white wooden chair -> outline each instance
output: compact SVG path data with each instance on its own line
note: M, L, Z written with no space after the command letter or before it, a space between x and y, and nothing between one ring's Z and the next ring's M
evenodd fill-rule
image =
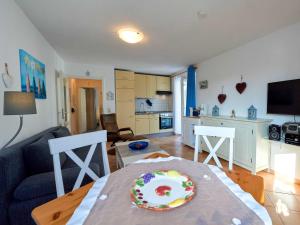
M73 160L81 169L73 188L74 190L79 188L83 180L85 174L89 175L93 180L97 180L99 177L89 167L90 162L98 144L101 144L102 153L104 170L105 175L109 174L110 172L106 148L107 136L107 130L98 131L59 138L49 140L50 151L53 156L55 179L57 194L58 197L64 195L65 193L63 182L60 160L59 154L63 152ZM71 150L91 145L85 160L83 161Z
M225 140L229 137L230 142L229 151L229 170L232 170L233 160L233 140L235 137L235 128L218 127L208 126L195 126L194 129L194 133L196 137L195 141L195 145L194 160L196 163L198 161L199 141L199 136L202 136L204 141L206 144L210 152L208 156L203 163L207 164L212 157L215 161L218 167L222 168L222 166L216 154L217 151ZM219 140L213 148L207 137L209 136L213 136L221 138Z

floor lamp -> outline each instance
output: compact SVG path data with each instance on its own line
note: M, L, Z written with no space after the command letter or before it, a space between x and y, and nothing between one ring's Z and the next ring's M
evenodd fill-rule
M3 149L9 145L17 136L20 132L22 128L23 124L23 115L32 114L36 114L36 106L34 93L30 93L13 91L7 91L5 92L4 93L4 109L3 114L6 115L19 115L20 121L19 127L16 133L2 148Z

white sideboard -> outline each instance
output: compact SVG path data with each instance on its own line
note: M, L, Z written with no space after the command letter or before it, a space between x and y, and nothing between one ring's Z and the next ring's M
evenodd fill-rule
M265 120L261 119L255 120L249 120L245 118L234 118L222 116L217 117L209 116L201 116L199 117L182 117L183 137L183 143L193 148L195 145L195 137L193 131L195 125L223 127L231 127L236 129L236 133L234 141L234 164L235 164L249 170L254 174L257 172L268 168L269 160L269 141L264 138L268 136L268 127L271 121L272 120ZM222 144L217 153L218 157L228 160L229 150L229 139ZM208 152L209 150L201 137L200 142L201 149L199 151L203 150ZM213 147L219 139L216 137L208 137Z

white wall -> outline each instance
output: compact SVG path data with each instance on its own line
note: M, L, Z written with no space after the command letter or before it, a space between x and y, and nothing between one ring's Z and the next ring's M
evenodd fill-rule
M111 113L115 112L115 100L111 101L112 100L108 101L106 98L106 94L109 90L115 94L114 68L113 66L107 65L91 65L83 64L69 63L65 63L65 74L66 76L75 77L80 77L88 79L98 79L103 81L103 107L104 113ZM88 78L85 74L87 70L90 72L90 76Z
M36 100L37 108L37 115L28 115L24 116L24 125L23 129L15 142L19 141L41 131L57 124L56 111L55 82L55 69L59 70L63 70L64 64L63 60L59 57L53 49L39 32L32 24L13 0L0 0L0 28L1 32L0 37L0 73L4 72L4 62L8 63L10 75L13 75L14 83L12 87L8 89L6 89L0 79L0 148L11 138L18 128L19 120L17 116L3 116L3 93L7 90L21 90L20 80L19 57L19 49L23 49L41 61L46 65L46 80L47 100Z
M240 47L224 53L216 57L207 60L198 65L197 74L197 83L201 80L208 80L208 89L200 89L197 85L197 105L204 104L209 104L209 113L215 104L220 107L220 114L225 115L230 115L232 108L236 111L237 116L247 117L247 108L252 104L258 109L258 117L263 118L272 118L274 123L280 124L295 119L291 116L266 115L267 95L267 83L277 81L300 78L300 23L298 23L259 39L253 41ZM236 90L235 86L240 80L242 74L247 84L247 88L241 96ZM224 87L224 92L227 96L226 100L221 106L216 98L221 91L222 84ZM298 116L296 120L300 120Z

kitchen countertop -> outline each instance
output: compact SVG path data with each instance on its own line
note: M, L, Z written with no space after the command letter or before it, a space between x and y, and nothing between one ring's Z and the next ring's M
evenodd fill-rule
M135 112L135 115L144 115L153 114L168 113L173 113L173 111L145 111L141 112Z

